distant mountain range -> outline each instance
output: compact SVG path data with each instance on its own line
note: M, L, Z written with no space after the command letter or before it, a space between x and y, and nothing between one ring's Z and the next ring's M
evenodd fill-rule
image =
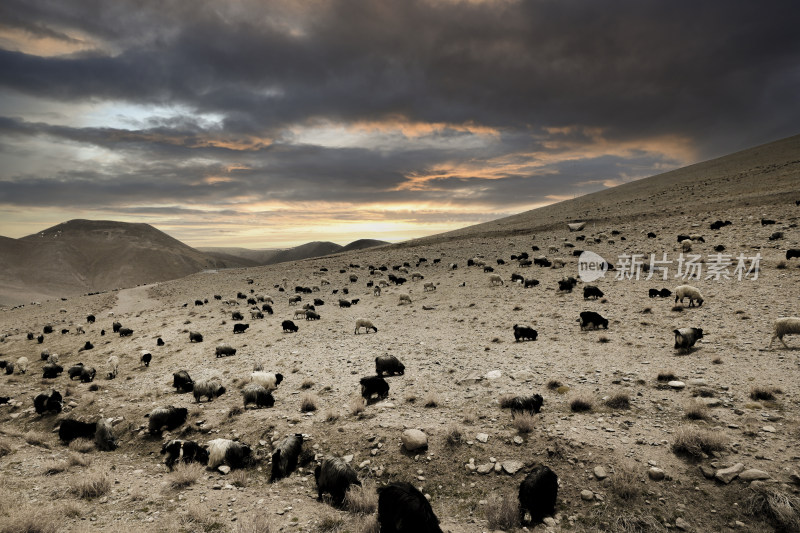
M314 242L286 250L250 250L239 248L214 248L202 250L193 248L147 224L110 221L72 220L16 240L0 236L0 305L11 305L60 296L67 296L174 279L209 269L250 267L321 256L344 251L386 244L382 241L363 240L352 243L344 247L331 242Z

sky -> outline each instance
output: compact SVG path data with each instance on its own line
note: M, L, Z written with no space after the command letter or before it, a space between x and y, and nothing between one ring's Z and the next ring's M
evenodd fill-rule
M146 222L193 246L285 247L323 239L345 244L362 237L396 241L442 232L539 207L800 133L800 3L795 1L479 0L226 0L3 0L0 4L0 236L19 238L73 218Z

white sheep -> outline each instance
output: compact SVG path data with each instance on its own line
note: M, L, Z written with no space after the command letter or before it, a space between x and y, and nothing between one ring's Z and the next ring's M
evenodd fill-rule
M364 319L357 319L355 325L355 329L354 334L358 334L361 327L365 328L365 332L368 333L370 329L373 329L376 334L378 330L373 324L370 320Z
M320 281L320 285L330 285L330 281L328 279L324 278L323 277Z
M435 291L436 289L436 287L434 283L432 282L426 282L424 285L424 290L425 292L430 291L428 290Z
M800 317L783 317L775 319L774 326L773 335L769 344L769 348L771 348L773 343L776 338L787 348L789 348L783 339L784 336L788 334L800 334Z
M251 373L250 379L251 383L259 385L270 392L276 390L278 385L282 382L283 378L282 374L263 371L259 370Z
M380 287L388 287L388 281L383 279L382 279L378 282Z
M490 284L492 285L501 284L499 285L504 285L504 283L500 275L495 274L491 274L489 278L490 280Z
M403 305L407 303L410 304L413 303L409 294L400 294L399 297L399 301L398 305Z
M416 271L411 275L412 282L413 281L422 280L424 277L420 272Z
M684 239L686 240L681 241L681 250L686 253L691 252L692 248L692 245L691 247L693 241L689 239Z
M697 301L697 306L702 306L704 299L702 295L698 289L692 286L686 285L682 285L675 288L674 292L675 294L675 304L679 301L683 303L684 298L688 297L690 301L689 304L690 307L694 306L694 302Z
M113 355L108 358L107 363L108 369L108 373L107 375L110 380L116 377L118 373L119 359L117 356Z
M52 364L57 364L59 360L59 354L57 353L53 353L48 355L47 359L47 363Z
M552 268L555 269L560 268L564 268L566 264L566 262L563 258L557 257L552 259Z
M20 357L16 362L15 366L20 373L24 374L27 372L29 361L27 357Z
M296 309L294 313L293 318L305 318L305 309Z

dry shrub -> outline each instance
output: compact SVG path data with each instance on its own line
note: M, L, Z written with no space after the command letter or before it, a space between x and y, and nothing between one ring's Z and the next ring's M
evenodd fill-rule
M13 446L10 440L3 437L0 441L0 457L3 457L12 453L14 450Z
M663 370L658 373L657 377L657 381L662 382L667 382L676 380L677 378L674 372L670 371Z
M497 530L510 531L516 528L519 524L519 504L518 497L513 494L507 493L502 496L495 495L489 498L484 508L489 530Z
M615 468L615 472L611 478L611 490L617 497L623 500L628 501L636 499L642 492L642 487L637 475L635 463L627 461Z
M676 312L683 312L684 310L684 306L682 305L674 305L671 309L671 311Z
M349 411L351 415L355 416L359 416L364 412L365 408L365 402L364 398L359 396L360 397L353 397L349 403Z
M782 260L778 262L776 266L777 269L786 269L787 267L787 262L784 260Z
M370 515L363 518L363 523L361 523L359 528L355 530L361 533L380 533L380 526L377 520L377 515Z
M339 415L336 411L332 410L329 410L324 413L323 417L325 421L330 422L334 422L338 420L339 416Z
M464 433L461 427L457 425L453 424L446 429L445 434L445 442L447 446L452 447L456 447L462 445L465 441Z
M305 379L301 384L301 389L308 389L314 386L314 381L310 379Z
M652 308L650 307L646 307L640 312L643 314L651 314L652 312Z
M31 445L38 446L49 449L50 447L47 441L49 436L44 433L35 431L29 431L24 434L23 438L26 442Z
M417 399L416 395L410 392L405 395L404 400L407 403L415 403Z
M766 519L774 525L777 531L800 531L800 500L796 497L786 493L777 486L755 482L750 485L751 494L744 500L743 509L748 515L759 518Z
M361 486L351 485L345 495L344 506L349 512L364 515L370 515L376 511L378 502L378 496L374 482L370 481L366 481Z
M749 396L752 400L759 401L772 401L776 400L775 395L776 390L774 388L770 388L763 386L758 386L751 388Z
M726 449L727 440L725 436L722 432L705 429L701 429L690 427L681 427L676 431L672 449L675 454L688 455L695 457L701 457L705 454L710 454L715 451L722 451Z
M270 533L271 529L270 518L269 512L263 509L258 508L251 512L250 512L239 518L234 529L235 533Z
M609 343L610 341L610 340L607 336L603 335L600 335L597 342L600 343Z
M619 533L648 533L665 531L664 526L653 515L639 513L629 514L625 513L617 516L612 528L609 530Z
M463 419L463 423L469 425L470 425L474 424L477 418L477 416L474 411L470 411L466 413L465 412Z
M61 473L67 470L68 466L65 461L51 460L43 463L42 468L42 473L47 476L54 475Z
M62 509L64 515L68 518L80 518L85 514L85 509L79 502L73 501L68 500L63 504Z
M512 424L518 432L522 434L526 434L531 432L535 429L536 425L536 417L531 414L526 412L522 412L515 415L513 419Z
M693 397L712 398L716 396L716 392L712 389L703 387L693 390L692 395Z
M181 462L176 465L173 471L168 477L169 486L173 489L181 489L193 485L203 474L205 469L200 463L183 463Z
M179 522L186 530L194 532L215 532L224 531L226 527L222 520L216 516L203 504L196 503L186 506L186 512L180 515Z
M610 408L615 409L630 409L630 399L628 395L624 393L617 393L605 400L605 405Z
M91 452L95 450L95 445L93 441L85 438L79 438L72 440L69 444L69 449L72 451L84 454Z
M236 487L245 487L248 485L250 477L248 471L244 470L236 470L228 476L229 481L230 479L230 484Z
M94 392L99 390L99 385L95 383L94 383L88 387L88 389L90 392Z
M316 395L310 394L304 394L301 399L300 411L304 413L308 412L312 412L317 410L317 399Z
M590 396L586 395L580 395L573 398L569 403L571 411L576 412L582 412L591 411L593 408L593 400Z
M92 462L92 458L89 456L84 456L77 453L69 453L67 460L67 466L70 467L76 466L83 467L88 467Z
M439 406L441 402L439 396L435 393L430 393L426 395L423 403L424 407L429 408L434 408Z
M99 497L104 495L111 489L112 481L106 472L98 471L88 472L83 475L74 477L70 485L70 491L80 498L87 499Z
M723 363L723 359L719 357L717 357L712 360L713 365L714 364L721 364Z
M336 514L326 514L320 518L319 522L317 526L317 531L320 531L322 533L330 533L338 531L344 526L344 519Z
M685 414L686 418L693 420L709 420L710 418L708 407L704 403L696 401L694 401L685 406Z
M55 510L47 509L42 509L41 505L33 505L26 503L12 502L5 511L3 518L0 522L0 533L57 533L60 529L60 516Z
M230 408L227 414L228 419L229 418L233 418L243 413L244 412L243 408L237 405Z
M546 384L546 388L549 390L555 390L561 387L562 387L563 384L559 381L555 379L550 379Z

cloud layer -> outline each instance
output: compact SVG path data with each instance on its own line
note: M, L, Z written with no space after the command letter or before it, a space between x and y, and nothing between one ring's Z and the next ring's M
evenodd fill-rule
M254 228L290 244L335 226L347 241L348 228L363 233L365 219L397 239L450 229L570 197L797 133L800 116L800 40L794 27L800 6L791 2L708 2L700 3L410 0L402 2L354 1L88 1L5 0L0 7L0 73L0 146L0 225L6 235L19 236L61 221L50 217L68 215L149 221L194 244L219 244L211 228L226 228L226 239L253 246L271 246ZM42 220L31 230L33 212Z

